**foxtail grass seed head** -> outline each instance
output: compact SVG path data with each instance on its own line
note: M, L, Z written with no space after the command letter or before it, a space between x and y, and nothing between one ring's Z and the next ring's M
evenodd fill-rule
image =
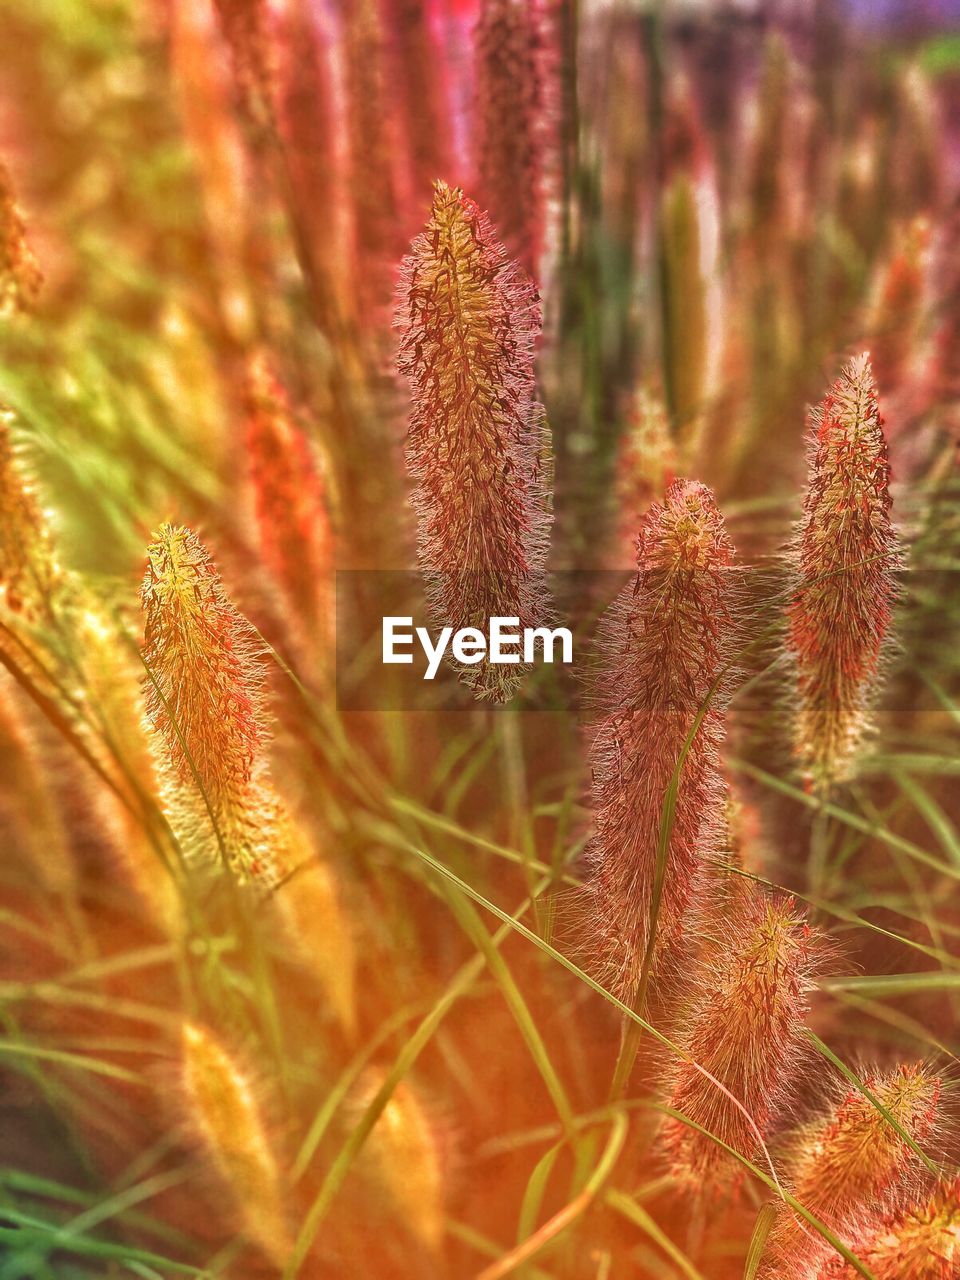
M55 600L64 588L64 574L55 556L48 522L30 481L20 461L10 430L10 415L0 413L0 607L31 625L49 622Z
M385 38L377 0L348 0L345 6L344 57L345 63L346 125L349 142L349 186L353 217L354 283L362 322L382 321L386 311L388 320L394 265L403 248L395 212L397 205L397 185L392 162Z
M356 942L337 877L332 866L314 859L306 867L297 870L276 891L274 897L282 925L298 957L318 983L328 1006L348 1037L352 1037L356 1027Z
M275 124L276 67L269 26L270 10L266 0L214 0L224 40L231 55L238 104L252 124L259 130L272 130Z
M878 385L886 395L900 391L906 381L915 375L918 356L923 352L923 329L928 320L931 300L929 275L932 243L932 228L928 217L919 216L898 230L892 252L881 264L875 280L866 327L870 335L872 363Z
M855 1086L848 1087L832 1112L800 1130L783 1171L795 1198L850 1245L856 1237L858 1223L902 1199L904 1192L919 1184L922 1167L912 1148L869 1098ZM881 1075L866 1075L863 1085L909 1137L922 1146L936 1125L941 1097L941 1078L921 1065L903 1066ZM807 1276L814 1259L828 1257L831 1247L818 1234L811 1235L786 1206L781 1206L767 1246L766 1276Z
M721 945L710 949L709 958L695 978L695 993L688 1016L689 1032L681 1044L694 1062L728 1090L746 1112L689 1061L678 1064L669 1105L748 1159L758 1155L758 1134L765 1139L793 1084L803 1041L803 1026L815 977L824 960L825 942L790 899L756 890L727 918L712 922ZM706 1135L672 1117L663 1126L662 1141L674 1178L694 1191L715 1184L718 1174L735 1179L739 1176L730 1156Z
M668 413L662 397L654 388L642 386L632 394L627 410L624 430L621 437L615 481L619 531L618 548L632 551L640 521L652 502L661 500L677 473L677 448L670 430Z
M381 6L387 42L391 55L391 114L402 122L402 141L404 184L411 207L421 208L427 191L440 173L449 172L453 147L449 93L449 68L433 19L436 7L427 0L382 0Z
M414 1088L402 1081L394 1091L370 1133L364 1152L366 1167L408 1226L409 1230L430 1249L437 1250L442 1242L444 1226L444 1179L439 1136ZM379 1072L370 1071L361 1095L361 1103L370 1101L383 1082Z
M77 868L67 831L45 768L43 755L34 739L28 719L22 714L13 680L4 671L0 677L0 809L0 832L10 860L22 863L30 876L35 877L50 894L73 898L77 890Z
M548 138L548 20L542 0L482 0L474 36L475 86L473 160L478 196L493 220L508 249L532 277L537 278L544 238L546 153Z
M534 342L541 324L537 294L527 276L508 259L485 214L459 190L437 182L428 229L416 239L402 269L397 320L401 335L399 368L409 381L412 403L407 446L407 463L417 485L415 499L419 528L419 555L436 624L459 630L472 627L485 632L492 617L517 617L521 631L543 622L543 576L550 519L544 485L544 418L542 406L534 400ZM519 685L519 669L484 662L459 668L459 674L478 697L504 701Z
M0 316L28 310L34 305L44 279L27 240L26 226L17 204L12 178L5 165L0 164Z
M247 789L252 781L255 760L266 740L262 714L263 677L257 664L257 647L254 630L230 602L210 556L193 531L184 526L162 525L148 548L148 563L140 594L145 616L144 659L152 678L145 682L148 719L161 739L178 776L187 784L197 779L211 798Z
M955 1280L960 1271L960 1178L942 1180L931 1193L907 1207L889 1214L885 1220L854 1247L855 1254L878 1280ZM830 1262L819 1273L818 1280L853 1280L858 1274L850 1264L838 1259Z
M666 856L654 954L657 967L667 952L676 957L683 935L685 917L706 864L722 850L725 786L719 770L718 748L723 736L723 711L728 692L724 679L735 645L736 573L734 551L712 493L702 484L677 479L642 520L637 541L637 573L608 611L600 627L600 667L595 690L597 718L589 745L594 832L588 851L592 875L587 891L591 915L591 945L600 949L599 964L622 996L632 997L639 981L647 948L665 801L688 735L694 734L679 775L675 810Z
M870 723L870 709L879 688L882 652L897 595L896 574L900 564L898 536L891 520L890 472L874 377L866 353L848 363L818 409L812 413L809 440L809 479L796 546L796 585L789 611L788 646L795 662L798 703L794 726L795 749L810 785L821 788L849 776Z
M188 1022L183 1027L181 1067L183 1090L189 1118L211 1162L231 1192L244 1234L275 1261L282 1264L288 1248L289 1238L285 1219L283 1186L278 1165L270 1143L259 1100L250 1077L214 1035L207 1028Z
M282 588L287 605L302 617L306 627L332 645L334 605L332 537L322 482L309 443L297 421L285 389L262 353L249 361L247 383L247 447L253 489L258 538L264 563Z
M143 658L149 674L144 681L147 719L155 737L155 749L168 814L187 856L207 865L224 859L238 877L269 885L281 874L280 855L286 816L271 783L264 753L267 738L262 709L264 681L258 662L258 641L253 627L230 603L210 556L191 529L167 524L160 527L148 550L148 564L140 595L145 615Z

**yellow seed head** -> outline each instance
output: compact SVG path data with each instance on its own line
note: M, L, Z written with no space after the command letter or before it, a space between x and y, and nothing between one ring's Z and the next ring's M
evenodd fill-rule
M182 1080L191 1119L205 1149L222 1179L230 1188L247 1237L258 1244L273 1260L283 1261L289 1242L283 1209L282 1185L278 1166L269 1143L261 1111L251 1080L211 1032L195 1023L185 1023L182 1038Z

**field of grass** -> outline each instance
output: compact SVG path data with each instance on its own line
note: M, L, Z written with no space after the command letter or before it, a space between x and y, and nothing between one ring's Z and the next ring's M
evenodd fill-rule
M753 4L564 0L0 0L0 1280L196 1277L275 1280L956 1280L960 1275L960 591L960 34L947 5ZM575 672L447 663L435 688L380 664L380 617L409 596L431 626L475 627L494 615L575 627Z

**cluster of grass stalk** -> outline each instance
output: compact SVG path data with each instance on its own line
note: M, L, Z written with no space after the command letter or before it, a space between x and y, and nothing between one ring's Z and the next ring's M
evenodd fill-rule
M732 13L555 0L203 0L2 0L0 296L0 1279L445 1277L948 1280L960 1274L960 1141L951 1100L957 1041L960 667L957 303L956 44L949 34L865 30L830 5L745 23ZM537 672L485 664L451 671L466 691L453 710L338 708L336 614L366 618L365 577L416 569L431 621L461 629L504 614L532 627L557 615L556 569L579 616L596 617L583 708L533 709Z

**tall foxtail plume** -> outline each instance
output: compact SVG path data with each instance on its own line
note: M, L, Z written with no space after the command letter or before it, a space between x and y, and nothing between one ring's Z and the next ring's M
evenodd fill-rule
M657 969L666 956L678 957L686 914L705 866L721 849L726 788L720 773L718 750L724 732L725 674L732 657L736 631L734 550L711 491L699 483L677 479L642 520L637 541L637 573L610 608L599 631L602 661L596 692L598 718L591 733L590 758L594 834L588 851L592 872L588 890L602 967L621 994L630 999L638 986L645 959L659 863L663 864L657 931L651 956ZM666 851L660 849L665 800L689 735L693 735L680 771L675 811Z
M527 276L508 259L485 214L460 191L437 182L430 221L403 264L397 321L401 334L399 368L409 381L413 401L407 445L407 464L417 483L415 503L419 519L419 554L436 623L454 628L485 627L492 616L518 617L521 629L541 622L544 567L550 518L545 490L546 426L542 407L534 398L534 343L542 321L536 292ZM505 701L518 687L519 669L483 663L458 672L478 697Z
M809 479L796 548L797 582L789 614L788 646L796 665L798 704L795 726L795 749L810 784L818 789L849 776L869 724L869 711L878 689L882 652L897 594L896 572L900 563L898 537L891 520L890 471L874 376L866 353L848 363L818 409L812 413L809 441Z
M269 7L265 0L214 0L223 36L232 60L238 104L257 129L273 129L275 122L275 70L269 28Z
M55 556L49 524L28 476L20 461L10 428L11 416L0 412L0 603L5 611L29 625L49 624L65 589L65 576Z
M148 549L148 565L141 593L146 618L143 657L148 673L144 682L147 720L152 730L163 801L172 827L189 861L209 868L224 862L240 881L271 890L276 916L293 951L317 976L327 1004L349 1035L353 1029L355 956L351 931L332 869L311 859L309 839L287 809L273 783L266 754L267 732L263 714L264 678L258 664L258 638L252 625L232 606L210 556L191 529L164 524Z

